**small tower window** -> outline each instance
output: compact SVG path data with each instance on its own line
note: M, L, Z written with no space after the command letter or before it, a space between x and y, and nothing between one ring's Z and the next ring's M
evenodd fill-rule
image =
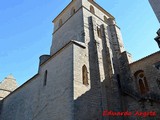
M82 68L82 72L83 84L87 86L88 84L89 86L88 80L88 76L87 67L84 65Z
M100 39L102 36L100 27L97 27L97 34Z
M59 27L63 26L62 25L62 19L60 19L59 22Z
M47 75L48 73L46 69L44 76L44 84L42 85L46 86L47 82Z
M154 64L155 68L158 70L160 70L160 62L158 62Z
M95 14L95 11L93 6L91 4L90 9L91 13Z
M108 21L106 16L104 16L104 22L107 23L107 21Z
M76 11L74 7L72 7L71 11L71 15L75 14Z
M140 71L137 71L134 75L136 79L138 82L139 87L141 94L144 94L148 92L149 90L148 84L146 78L144 74L144 71L142 70L138 70Z
M160 89L160 79L155 80L157 81L158 88Z

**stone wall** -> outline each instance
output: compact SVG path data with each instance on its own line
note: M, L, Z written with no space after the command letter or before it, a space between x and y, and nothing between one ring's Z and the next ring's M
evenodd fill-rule
M137 91L136 80L134 76L134 73L139 70L143 70L147 80L149 87L150 91L152 92L156 91L156 93L160 94L159 88L157 83L157 79L160 79L160 70L155 67L155 64L159 62L160 62L160 53L159 51L155 53L139 60L130 64L130 67L133 79L135 81L134 84L135 82L134 86L136 87L134 87Z
M158 0L149 0L150 3L155 14L159 22L160 22L160 6L159 8L160 1Z
M126 94L128 96L124 96L125 98L125 105L128 111L130 111L134 113L137 111L142 111L146 112L148 111L152 111L156 112L157 115L154 117L148 117L148 116L145 118L138 116L133 116L129 117L130 120L135 119L141 119L146 120L159 119L160 111L160 103L159 105L160 99L160 90L159 92L160 87L158 86L157 79L160 79L160 72L155 66L155 64L160 62L160 52L156 52L156 53L150 55L146 57L134 62L130 64L130 79L127 79L126 82L129 83L130 87L130 91ZM149 89L148 93L144 94L141 94L138 81L136 79L134 74L139 70L143 70L149 87Z
M67 43L71 40L76 40L82 42L84 41L83 34L83 17L82 10L80 5L82 4L77 1L76 0L76 4L75 6L73 1L72 5L73 4L71 7L69 7L67 11L63 11L63 13L62 17L59 18L61 18L63 22L62 26L58 28L55 31L54 29L53 36L51 50L51 55L52 55L60 49ZM72 6L74 6L76 11L77 12L73 14L72 16L71 14L71 10ZM58 23L56 21L55 26L56 27Z
M116 118L112 117L108 118L109 117L103 117L102 114L103 110L110 110L121 111L122 109L121 103L121 99L118 86L117 83L116 76L118 69L116 72L115 70L118 66L118 59L117 57L120 52L121 54L120 45L119 43L121 43L121 47L123 47L123 43L119 40L122 40L120 36L120 32L115 24L115 22L112 27L112 29L109 22L108 21L104 21L104 16L108 17L106 18L112 17L108 14L105 14L98 9L95 5L90 2L86 1L83 1L83 6L84 4L83 11L84 29L85 37L84 35L85 40L86 48L82 50L76 50L77 54L74 60L75 64L75 77L74 89L75 103L75 116L76 120L81 120L96 119L94 120L109 119L113 120ZM82 72L81 74L82 69L82 65L84 65L85 63L88 69L89 82L88 86L83 85L82 82ZM91 13L90 10L90 5L92 5L95 9L95 14ZM101 36L98 35L98 31L97 28L101 31ZM123 118L117 117L117 119L121 120ZM79 76L78 77L78 72L80 72ZM117 49L116 51L114 50Z
M73 13L72 15L72 8L74 8L76 12L77 11L78 11L82 5L82 1L80 0L72 0L72 2L70 2L70 4L65 8L63 10L53 21L54 25L54 31L58 31L56 30L60 27L59 24L59 20L62 19L62 24L67 22L68 21L71 16L72 18Z
M3 100L3 105L2 109L1 120L73 120L73 44L70 43L67 45L60 51L56 54L52 56L49 60L42 64L40 67L39 73L32 78L23 85L18 88L18 89L8 96ZM45 73L46 69L48 71L47 74L47 79L43 77L45 77ZM46 80L46 84L44 84L44 80Z

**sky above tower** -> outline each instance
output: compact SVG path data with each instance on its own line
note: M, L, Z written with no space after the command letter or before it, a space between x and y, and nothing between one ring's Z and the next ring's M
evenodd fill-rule
M52 38L53 26L52 21L67 5L71 0L48 0L11 0L9 2L6 0L0 0L0 62L0 81L4 79L8 74L12 73L20 86L22 84L36 74L38 70L39 58L42 54L49 54ZM132 54L134 61L153 53L159 50L158 46L154 40L154 37L156 37L156 32L160 26L156 17L148 1L149 0L136 0L132 1L128 0L96 0L96 2L115 17L117 24L121 29L124 44L127 51Z

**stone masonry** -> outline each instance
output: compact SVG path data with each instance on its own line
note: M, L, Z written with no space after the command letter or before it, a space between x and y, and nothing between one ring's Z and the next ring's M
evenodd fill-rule
M159 51L153 54L132 63L132 55L125 51L121 34L120 29L117 25L114 17L100 6L93 0L72 0L69 4L53 21L54 25L53 37L50 53L50 55L44 55L40 56L40 61L38 73L25 83L3 99L0 105L0 120L140 120L149 120L160 119L160 55ZM140 111L146 112L152 111L156 112L156 116L148 116L144 117L141 115L137 116L133 115L127 116L121 115L117 116L104 114L105 110L116 112L122 112L129 111L133 113Z

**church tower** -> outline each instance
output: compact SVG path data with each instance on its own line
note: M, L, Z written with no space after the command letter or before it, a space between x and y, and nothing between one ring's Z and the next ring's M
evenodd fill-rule
M114 116L103 116L102 114L104 110L121 111L125 111L126 109L121 92L121 87L120 79L124 80L130 75L125 73L129 71L125 66L131 62L131 56L125 52L123 42L121 35L120 28L116 25L115 18L100 6L93 0L72 0L69 4L53 21L54 27L52 43L50 51L50 55L43 55L40 57L40 61L38 73L4 99L1 112L0 119L5 120L21 120L23 119L28 120L32 119L33 120L115 120ZM123 117L116 116L116 119L121 120ZM121 76L123 72L126 76Z
M72 0L68 6L53 20L54 26L53 37L51 49L51 55L55 54L59 50L64 48L62 47L71 42L73 42L78 45L82 47L77 46L73 47L73 83L74 109L74 116L75 120L103 120L102 112L107 109L118 111L122 111L123 107L120 95L117 78L120 73L120 65L119 58L121 57L121 53L124 52L124 48L123 41L121 35L120 28L116 25L115 18L109 13L100 6L93 0Z

